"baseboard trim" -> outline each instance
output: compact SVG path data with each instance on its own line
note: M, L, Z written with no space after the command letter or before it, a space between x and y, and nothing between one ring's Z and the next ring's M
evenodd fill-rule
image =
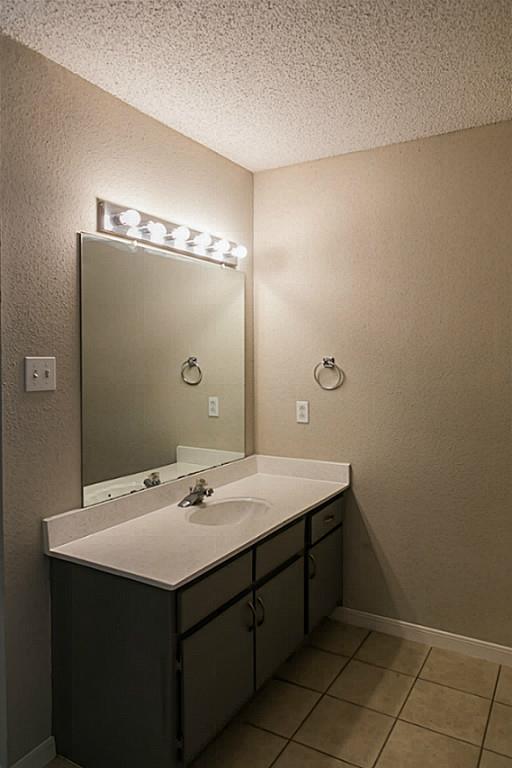
M43 742L15 763L11 768L44 768L56 757L56 752L55 741L53 737L50 737Z
M466 654L500 664L512 666L512 648L473 638L459 635L436 629L349 608L342 607L335 609L332 618L342 622L389 634L433 646Z

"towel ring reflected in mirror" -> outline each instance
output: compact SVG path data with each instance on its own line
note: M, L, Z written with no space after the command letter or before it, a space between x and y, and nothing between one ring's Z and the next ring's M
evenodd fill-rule
M198 362L198 358L195 356L191 356L186 360L184 361L181 367L181 377L184 383L191 386L195 386L199 384L202 380L203 376L201 368ZM196 378L192 379L187 377L187 372L189 372L193 369L196 369Z
M330 356L327 356L322 358L321 362L317 364L313 370L315 380L322 389L327 390L334 390L341 387L345 379L345 375L343 371L336 363L334 357ZM320 377L323 369L327 369L332 371L336 374L336 378L332 384L322 383Z

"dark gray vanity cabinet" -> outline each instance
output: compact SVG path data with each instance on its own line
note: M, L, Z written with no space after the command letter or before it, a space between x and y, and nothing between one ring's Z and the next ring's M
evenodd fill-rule
M84 768L139 768L143 766L162 768L176 765L176 747L177 729L175 612L172 593L149 585L66 561L53 559L51 563L52 619L53 730L58 752Z
M300 644L304 636L304 558L300 557L294 562L257 589L255 593L256 599L256 688L260 687L293 652Z
M340 495L175 591L168 590L58 559L52 559L52 588L54 727L58 753L86 768L187 768L201 751L304 640L306 634L342 600L342 533L343 499Z
M251 594L243 597L181 642L181 710L183 747L186 764L207 745L251 696L254 689L253 677L254 631Z
M342 524L344 507L344 498L335 500L312 515L309 522L310 527L309 542L306 552L306 594L307 616L306 632L311 632L325 616L329 615L342 600L343 542Z

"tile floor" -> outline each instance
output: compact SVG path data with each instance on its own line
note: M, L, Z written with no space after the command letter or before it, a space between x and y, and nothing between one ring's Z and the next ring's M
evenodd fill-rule
M311 635L309 644L298 651L195 762L194 768L382 768L512 768L512 668L438 649L327 620ZM58 757L48 768L69 768L70 764Z

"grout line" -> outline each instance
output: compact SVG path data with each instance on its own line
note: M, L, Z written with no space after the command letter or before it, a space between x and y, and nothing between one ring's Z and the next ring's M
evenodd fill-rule
M293 733L291 739L293 740L295 736L298 732L302 726L311 715L325 697L327 694L327 690L321 694L319 698L315 704L312 708L299 724ZM357 646L344 667L344 669L359 650L370 635L370 631L369 630L362 640Z
M425 665L432 651L432 647L430 647L423 661L408 692L400 709L388 734L381 748L378 753L377 758L372 765L377 766L381 756L391 737L391 736L395 729L399 719L414 688Z
M338 658L352 659L354 654L348 655L350 654L344 653L344 654L329 650L324 647L322 647L311 642L303 646L305 648L312 648L314 649ZM355 652L356 653L360 648L364 640L359 644ZM366 639L368 635L364 638Z
M367 711L373 712L380 715L390 718L394 720L397 719L397 715L392 714L376 709L365 704L362 704L333 694L328 691L324 694L327 698L331 698L335 700L344 702Z
M492 696L484 696L480 694L475 693L471 691L465 690L433 680L427 678L421 677L417 679L439 687L447 688L454 691L471 696L476 697L485 701L491 702L493 701Z
M512 758L512 757L509 753L508 755L503 753L497 752L495 751L497 750L492 750L486 747L484 751L491 753L498 756L507 758L510 761Z
M397 669L378 664L374 662L371 662L361 658L353 658L352 660L365 665L384 670L389 671L402 676L407 677L414 679L416 678L416 674L409 674Z
M281 733L274 731L267 727L259 725L254 725L256 724L243 720L238 721L243 725L251 727L264 732L270 735L272 735L288 741L289 741L291 737L285 736Z
M497 678L496 679L493 694L489 711L484 730L480 751L479 758L477 764L477 768L479 768L482 760L485 742L495 702L495 698L497 691L502 670L502 666L500 666L498 670Z
M492 701L493 705L495 703L501 706L505 707L509 709L512 709L512 704L508 704L499 700L494 698Z
M304 747L314 752L318 753L338 762L342 766L346 764L352 768L364 768L361 765L350 762L343 758L336 757L331 753L326 752L322 750L299 741L294 739L290 742Z
M400 717L414 689L417 682L420 678L421 673L423 670L430 656L433 649L430 647L421 666L416 675L413 683L401 707L397 716L397 720Z
M455 691L477 697L488 701L492 700L492 696L486 696L462 689L424 677L419 677L416 675L412 675L391 667L371 662L361 658L350 658L350 661L355 661L375 668L393 672L402 676L412 678L415 682L419 679L432 684L448 688ZM348 666L348 662L340 673ZM421 667L424 668L424 662ZM512 707L512 705L504 705Z
M289 684L310 692L322 695L328 691L323 691L292 680L282 677L276 675L273 679L277 680L277 681ZM333 684L329 683L329 687Z
M269 767L270 768L275 765L277 761L287 747L292 741L319 753L327 756L331 758L338 759L333 755L314 748L309 745L296 742L294 738L302 726L327 694L327 691L323 692L314 691L311 689L289 681L283 681L293 685L295 685L300 688L320 694L319 698L312 708L302 720L291 736L288 740L283 749ZM371 633L369 630L365 636L355 649L352 655L350 656L332 653L331 655L347 659L343 669L345 668L361 647ZM361 766L354 765L354 768L361 768ZM354 764L347 763L347 765L352 765ZM308 646L312 648L317 646ZM319 651L324 649L318 648ZM339 674L343 671L342 669ZM338 674L335 679L339 676Z
M376 766L398 722L404 722L428 731L478 748L477 744L402 718L402 714L418 680L422 680L431 684L457 691L469 695L475 696L489 703L490 707L479 755L477 768L479 768L483 753L486 734L488 729L494 702L498 703L495 698L499 682L502 666L499 667L492 698L489 698L421 677L423 671L434 647L430 647L418 671L414 676L361 659L356 659L357 654L372 632L370 629L350 656L333 652L312 644L305 646L315 648L338 658L343 658L347 661L325 691L320 691L284 678L275 677L277 680L320 695L317 701L292 734L288 738L262 727L250 724L261 730L286 739L285 745L270 765L269 768L275 765L289 744L294 743L298 744L328 757L340 760L340 758L304 743L296 739L298 732L320 703L326 697L346 702L352 705L390 718L394 720L393 724L378 754L374 764ZM347 668L352 660L356 660L369 666L390 671L413 680L412 684L397 715L395 716L333 695L329 692L334 684ZM355 768L362 768L355 764L347 763ZM498 755L503 754L491 750L487 750Z
M274 760L272 760L272 761L268 767L269 768L273 768L276 764L278 760L279 760L281 756L287 748L290 743L290 739L286 739L285 743L281 750L279 751Z
M416 727L444 737L456 741L469 745L477 749L481 748L478 743L468 741L467 739L463 739L452 735L442 731L436 730L428 726L422 725L417 722L411 721L404 718L400 718L400 722L412 725Z
M324 694L325 696L329 690L339 678L353 660L355 660L356 655L364 644L370 635L372 631L368 631L368 632L364 638L357 646L353 652L350 656L344 656L347 660L343 667L335 677L328 687Z

